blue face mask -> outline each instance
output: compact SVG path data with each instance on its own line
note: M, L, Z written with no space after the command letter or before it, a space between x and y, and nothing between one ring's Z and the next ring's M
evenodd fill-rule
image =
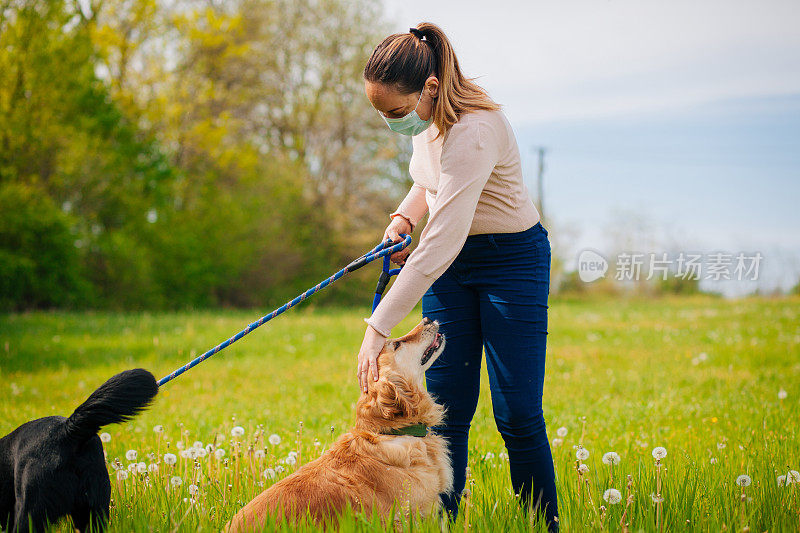
M387 118L381 112L381 115L391 130L404 135L413 136L418 134L426 130L432 122L432 117L427 120L422 120L417 113L416 110L421 100L422 91L420 97L413 111L401 118Z

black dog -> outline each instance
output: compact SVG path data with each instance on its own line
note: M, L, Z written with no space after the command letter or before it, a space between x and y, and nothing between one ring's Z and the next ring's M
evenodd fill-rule
M141 368L118 373L97 389L70 417L52 416L35 420L24 424L0 440L0 527L5 526L9 532L28 531L29 527L36 531L43 531L48 523L70 514L75 528L83 532L90 524L94 531L103 530L108 517L111 487L100 438L96 434L105 425L127 421L148 406L158 391L158 386L152 374Z

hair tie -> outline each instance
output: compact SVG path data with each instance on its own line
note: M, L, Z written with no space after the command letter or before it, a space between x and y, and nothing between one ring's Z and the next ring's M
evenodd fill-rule
M420 30L416 28L413 27L409 29L409 32L421 40L423 39L424 35L424 33Z

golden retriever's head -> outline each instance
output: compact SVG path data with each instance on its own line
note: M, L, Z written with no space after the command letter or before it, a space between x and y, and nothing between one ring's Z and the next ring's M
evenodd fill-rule
M438 332L439 323L424 317L421 322L410 332L403 337L387 340L378 358L379 381L374 381L372 372L367 375L368 392L362 394L357 405L356 426L369 431L378 431L397 428L420 422L430 426L441 423L443 412L441 407L435 403L424 387L424 373L442 352L445 345L445 337Z

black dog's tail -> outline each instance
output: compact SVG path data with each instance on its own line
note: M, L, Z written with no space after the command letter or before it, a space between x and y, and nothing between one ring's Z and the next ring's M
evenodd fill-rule
M66 422L66 429L67 435L81 442L86 441L98 432L100 428L109 424L124 422L130 419L147 407L158 392L158 386L154 377L151 373L143 369L132 369L115 375L93 392L87 400L76 409Z

